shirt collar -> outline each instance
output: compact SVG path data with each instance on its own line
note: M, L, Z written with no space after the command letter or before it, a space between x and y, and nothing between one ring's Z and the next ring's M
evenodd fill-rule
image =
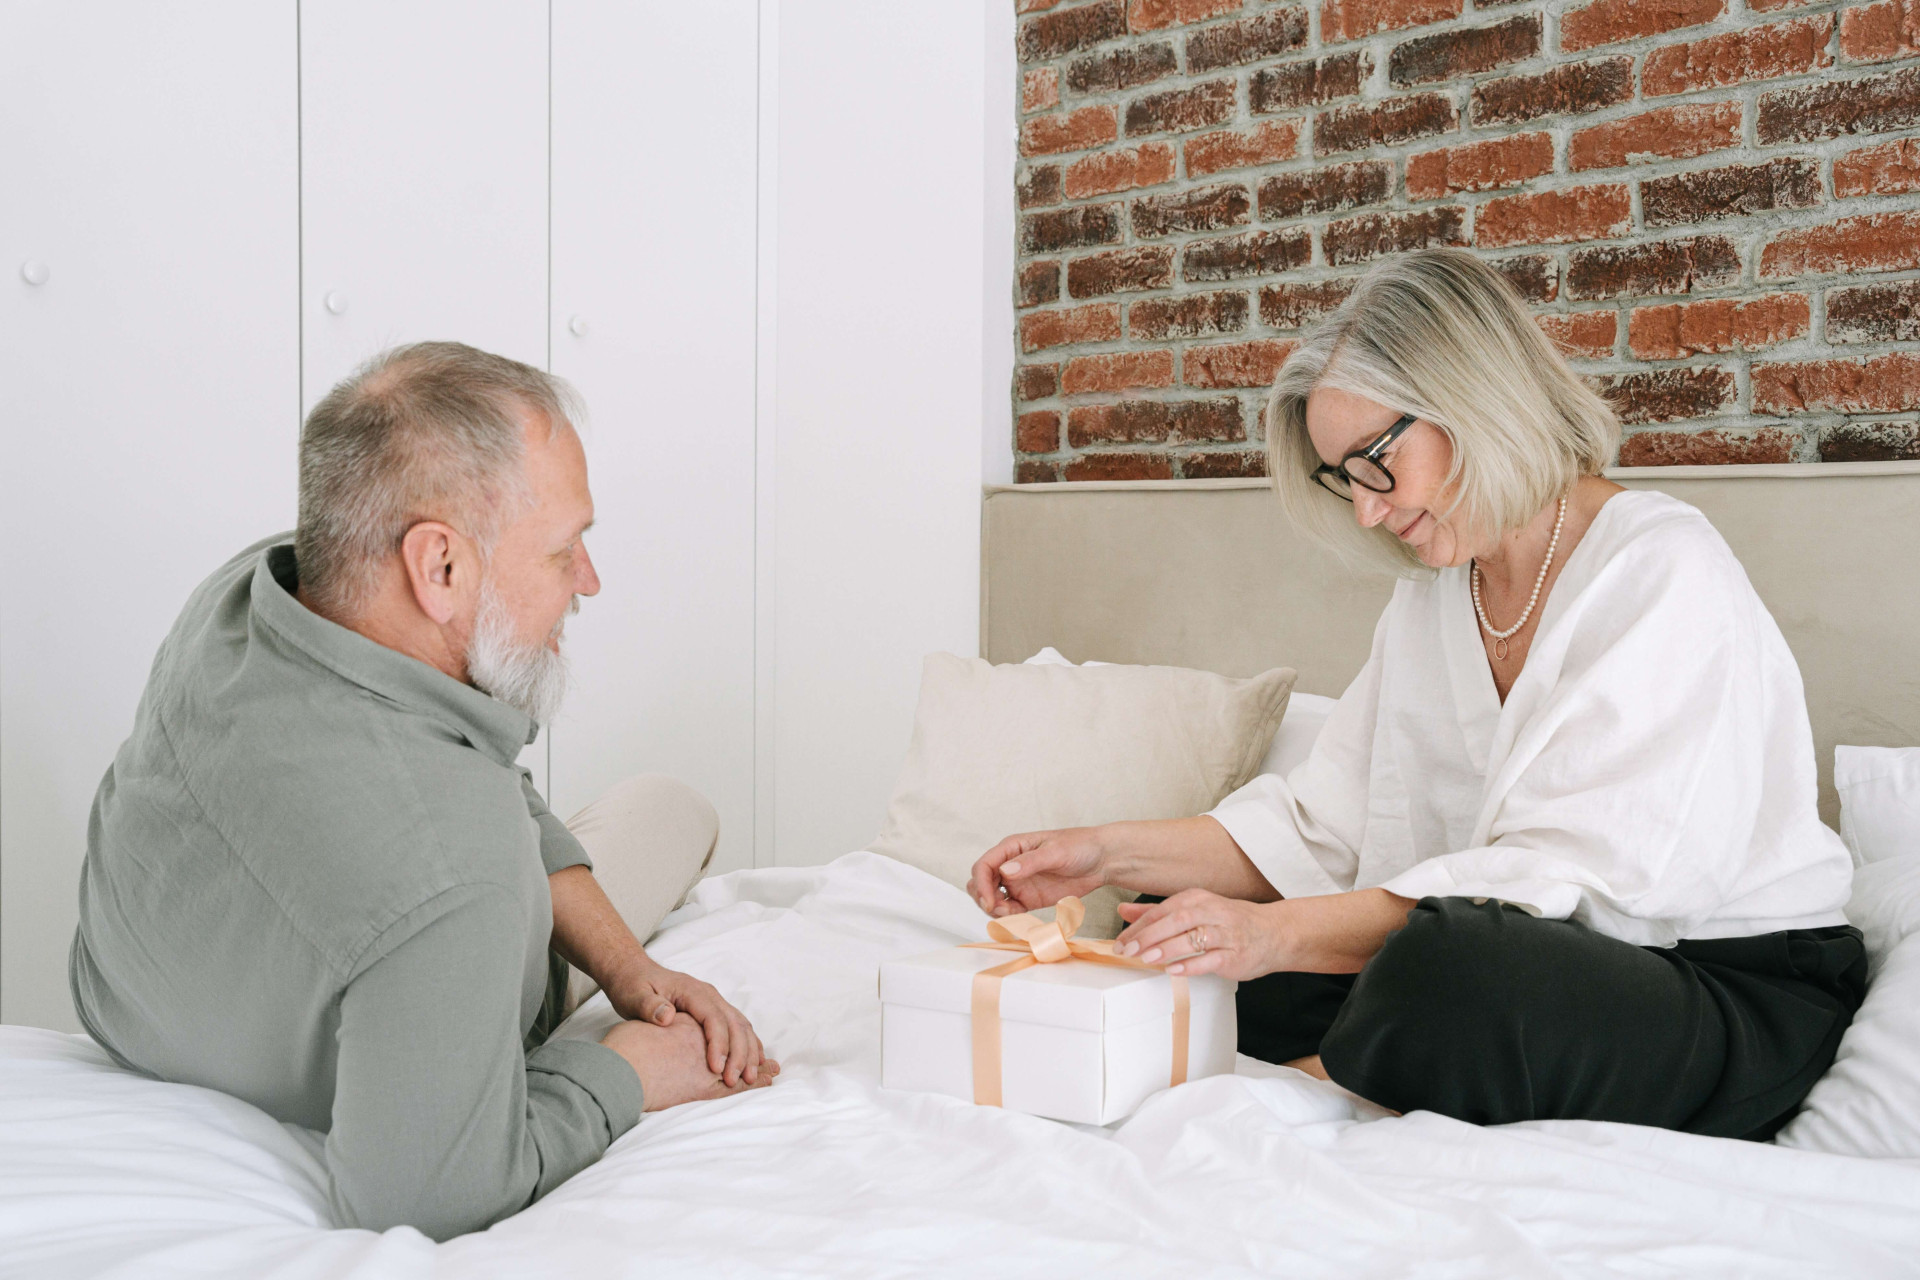
M345 680L405 708L430 717L460 734L469 744L505 765L512 765L523 747L535 738L539 727L524 713L432 667L314 613L294 597L286 584L297 584L297 568L291 538L274 542L263 550L254 571L250 593L251 611L263 624L315 662Z

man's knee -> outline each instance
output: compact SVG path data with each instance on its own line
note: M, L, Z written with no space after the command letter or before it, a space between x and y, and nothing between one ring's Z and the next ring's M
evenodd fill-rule
M593 862L596 879L638 937L645 939L666 913L676 907L710 864L719 836L719 818L712 804L689 785L664 775L650 774L628 778L613 786L568 821L569 830L580 840Z
M597 835L626 833L643 827L659 833L660 844L676 853L698 851L698 868L705 869L718 838L719 817L711 802L689 785L665 774L641 774L617 782L568 820L567 827L584 842Z

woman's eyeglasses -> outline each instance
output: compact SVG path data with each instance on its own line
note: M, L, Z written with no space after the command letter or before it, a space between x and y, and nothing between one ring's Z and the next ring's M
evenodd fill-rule
M1345 455L1337 466L1322 464L1311 473L1311 477L1334 495L1351 502L1353 484L1374 492L1385 493L1394 489L1395 479L1380 460L1386 450L1418 420L1415 414L1405 414L1370 443Z

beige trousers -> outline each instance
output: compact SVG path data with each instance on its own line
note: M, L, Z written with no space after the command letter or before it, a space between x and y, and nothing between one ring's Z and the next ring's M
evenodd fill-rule
M618 783L569 819L566 826L579 839L593 863L593 874L615 909L642 943L649 940L662 919L682 902L709 866L719 835L718 815L711 804L692 787L664 775L640 775ZM565 1013L570 1013L599 989L597 982L581 971L570 968Z

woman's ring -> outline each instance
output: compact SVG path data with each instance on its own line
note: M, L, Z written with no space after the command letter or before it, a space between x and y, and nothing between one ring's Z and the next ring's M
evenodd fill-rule
M1197 927L1188 931L1187 939L1194 954L1203 954L1207 949L1205 937L1203 928Z

